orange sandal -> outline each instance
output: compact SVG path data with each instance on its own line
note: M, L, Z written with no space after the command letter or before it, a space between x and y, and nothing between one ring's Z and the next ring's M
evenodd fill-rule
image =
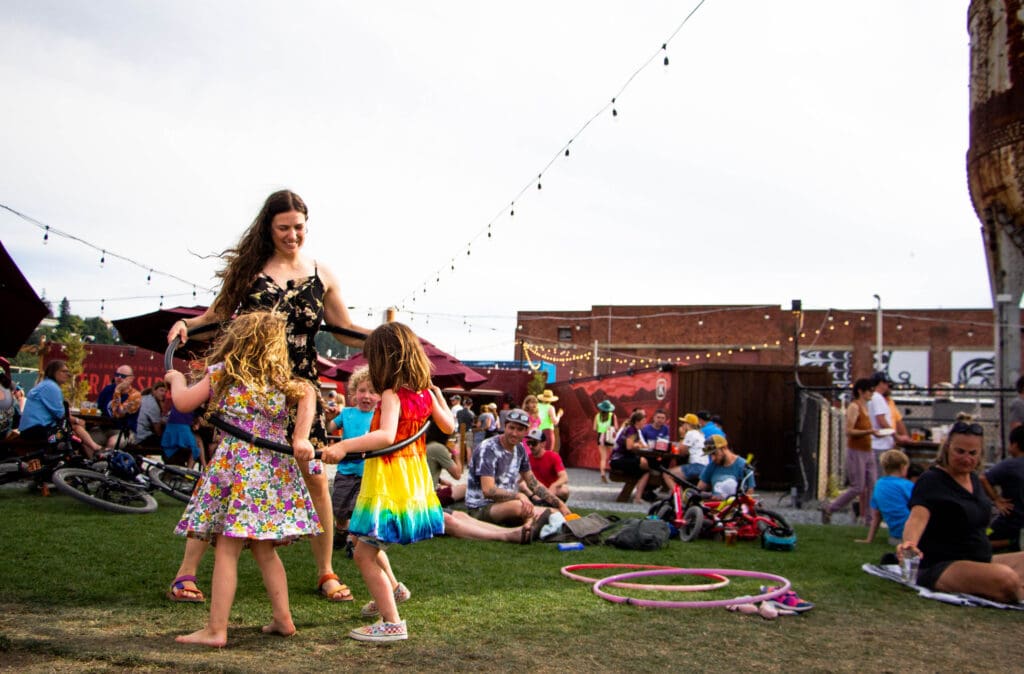
M325 574L319 578L316 591L327 599L332 602L352 602L354 598L349 587L341 582L338 576L333 573ZM331 580L337 581L339 584L338 588L330 592L324 590L324 585Z

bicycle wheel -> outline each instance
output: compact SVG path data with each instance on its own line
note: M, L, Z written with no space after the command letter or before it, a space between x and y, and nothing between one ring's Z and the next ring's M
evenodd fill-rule
M188 503L201 475L199 472L174 466L160 465L152 465L148 471L149 478L156 487L173 498L182 502Z
M117 479L88 469L72 468L63 468L53 472L53 481L58 490L78 500L106 511L127 514L147 514L155 511L158 506L156 499L143 488L129 484Z
M765 518L775 521L773 523L762 520L758 522L758 527L761 532L770 528L778 528L792 531L792 527L784 517L776 512L759 507L756 507L755 514L760 517Z
M679 529L679 536L681 541L686 542L690 542L696 539L700 534L703 528L704 520L704 513L700 506L692 505L684 512L684 523Z

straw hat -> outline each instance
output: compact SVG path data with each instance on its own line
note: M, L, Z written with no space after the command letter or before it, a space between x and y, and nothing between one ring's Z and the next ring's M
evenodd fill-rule
M554 395L552 391L546 388L541 395L537 397L539 402L548 403L556 401L560 398Z
M614 404L607 400L604 400L597 404L597 409L603 412L614 412L615 408Z

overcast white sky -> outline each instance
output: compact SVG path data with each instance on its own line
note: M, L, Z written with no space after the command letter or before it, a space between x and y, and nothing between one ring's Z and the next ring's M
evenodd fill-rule
M356 321L372 326L388 304L407 307L398 317L435 343L464 359L512 359L516 310L588 309L593 304L778 304L801 298L806 308L874 308L876 292L886 307L990 307L991 302L979 224L969 201L964 161L969 140L967 0L863 0L859 2L707 0L668 45L669 67L658 58L633 79L615 106L591 122L564 157L558 153L667 39L699 1L362 2L6 0L1 16L0 203L118 254L210 288L217 262L196 257L232 246L270 192L286 186L302 194L311 209L306 251L335 270ZM45 247L41 230L0 209L0 237L35 289L56 302L66 295L79 315L115 318L139 314L192 301L191 287L109 258L101 269L98 252L53 234ZM557 155L537 191L535 176Z

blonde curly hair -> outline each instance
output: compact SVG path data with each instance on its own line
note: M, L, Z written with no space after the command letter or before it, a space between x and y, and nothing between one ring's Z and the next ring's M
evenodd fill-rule
M239 316L229 323L205 360L206 367L223 362L223 374L218 378L211 394L211 400L220 400L232 386L238 385L257 390L263 390L269 387L283 391L290 402L301 397L309 386L306 382L293 377L287 346L286 327L286 318L277 312L258 311Z

